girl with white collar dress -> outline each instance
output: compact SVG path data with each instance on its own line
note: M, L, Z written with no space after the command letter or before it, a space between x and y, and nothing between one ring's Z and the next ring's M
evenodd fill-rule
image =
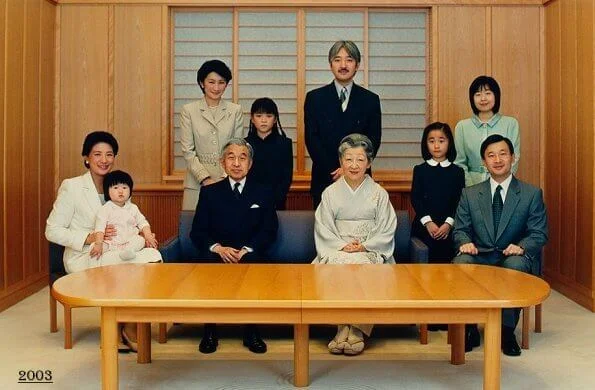
M435 122L424 128L421 143L421 152L425 162L414 167L411 197L412 204L416 214L412 227L413 235L421 239L429 247L429 263L450 263L454 255L451 230L454 223L454 217L462 190L465 186L465 178L463 169L453 164L456 154L452 131L447 123Z

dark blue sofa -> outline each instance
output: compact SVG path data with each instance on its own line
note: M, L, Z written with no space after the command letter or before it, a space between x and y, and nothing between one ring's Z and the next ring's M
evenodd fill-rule
M277 212L279 221L279 228L276 241L268 250L267 257L271 259L276 263L310 263L316 256L314 240L314 211L285 210ZM407 210L397 210L397 230L395 234L395 249L394 256L397 263L406 263L410 262L421 263L428 263L428 247L420 240L411 236L411 224ZM164 243L160 249L164 262L193 262L199 259L198 253L189 237L195 211L181 211L179 222L179 235Z

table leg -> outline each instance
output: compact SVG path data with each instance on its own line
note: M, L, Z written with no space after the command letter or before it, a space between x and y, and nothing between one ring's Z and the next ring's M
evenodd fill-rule
M137 323L137 338L138 344L137 359L137 363L144 364L151 363L151 323Z
M110 307L102 307L101 312L101 339L102 345L101 352L102 362L101 360L102 388L104 390L114 390L118 389L118 325L116 321L116 308Z
M500 389L500 381L501 363L500 359L501 343L501 309L488 309L487 318L485 326L484 335L484 390L495 390Z
M309 324L294 324L294 385L297 387L305 387L309 385Z
M451 358L450 363L454 365L460 365L465 364L465 324L449 324L448 327L449 331L449 335L451 347Z

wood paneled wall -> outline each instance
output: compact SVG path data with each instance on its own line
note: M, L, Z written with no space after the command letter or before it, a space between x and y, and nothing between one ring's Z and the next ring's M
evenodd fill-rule
M46 219L52 204L55 192L53 163L55 159L54 136L54 93L55 25L56 5L46 0L0 0L0 84L0 116L2 123L0 141L0 294L0 311L47 284L48 256L47 242L42 238Z
M595 74L594 56L595 46L595 7L592 0L554 0L545 5L545 16L547 49L545 55L547 71L545 105L546 116L545 159L545 194L549 217L550 239L546 251L545 276L554 287L582 305L595 311L595 263L594 230L595 216L594 212L595 110L594 106Z
M55 5L47 0L0 1L2 40L0 71L6 76L0 79L3 135L0 139L2 182L0 218L7 223L0 225L1 262L0 287L18 289L21 281L36 277L45 265L45 242L29 245L31 234L42 237L44 221L60 180L83 173L80 149L85 134L92 129L106 129L115 133L121 145L117 166L132 173L138 186L134 196L162 240L176 233L181 192L180 183L170 184L169 168L162 163L169 152L169 5L233 4L229 1L168 0L132 1L60 0L56 16L57 78L54 90L50 75L53 68L53 30ZM543 5L541 0L484 0L420 1L394 0L394 6L423 6L431 8L431 59L430 66L432 120L446 121L454 127L457 121L470 115L467 87L477 74L493 75L503 88L501 112L515 117L520 121L522 150L519 177L546 188L551 240L546 250L546 275L553 285L584 305L593 308L594 273L593 162L594 139L593 118L593 2L589 0L552 0ZM396 208L409 208L408 188L406 184L390 192ZM301 188L290 195L290 208L309 208L309 200ZM378 4L372 1L323 2L328 7ZM39 251L38 264L25 264L24 258ZM299 5L321 5L317 1L298 0ZM31 75L37 61L44 72ZM28 103L39 99L38 111ZM31 160L24 147L37 153ZM54 91L56 116L51 116ZM29 209L30 202L36 202L36 212ZM250 0L238 0L235 4L249 4ZM54 138L53 117L58 131ZM30 141L39 141L31 150ZM24 233L15 238L15 229ZM40 20L36 28L31 19ZM35 132L29 130L37 121Z
M500 113L518 118L521 135L521 152L518 176L522 179L536 185L540 185L540 146L542 135L541 113L543 108L541 102L543 70L540 66L542 51L541 39L543 27L541 19L542 7L524 6L494 7L441 6L435 8L435 40L433 50L436 54L437 60L433 65L437 74L437 80L434 89L435 103L437 107L436 119L451 124L452 130L459 120L471 116L472 112L468 96L468 89L471 82L476 76L484 74L491 75L498 81L502 92Z

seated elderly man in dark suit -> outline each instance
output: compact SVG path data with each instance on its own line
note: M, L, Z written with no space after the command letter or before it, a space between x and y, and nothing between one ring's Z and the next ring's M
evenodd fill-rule
M462 264L483 264L503 267L533 274L539 267L541 249L547 243L547 219L542 190L519 180L512 174L511 169L515 159L513 144L508 138L495 134L488 137L482 144L480 150L483 162L490 174L490 178L484 182L464 189L456 213L453 236L454 244L459 253L452 262ZM502 313L502 337L501 342L503 353L509 356L519 356L521 352L514 333L519 317L520 309L504 309ZM466 330L465 348L467 352L479 345L479 334L476 325L467 325Z
M190 236L192 241L199 251L201 258L208 262L221 262L231 264L263 261L264 251L275 239L278 226L272 190L255 182L247 180L247 174L252 165L253 149L245 140L236 138L231 140L222 148L221 163L228 177L214 184L206 186L201 190ZM244 329L243 344L255 353L265 353L267 348L255 325L247 325ZM198 349L203 353L211 353L216 351L218 344L215 324L205 324L204 334Z

